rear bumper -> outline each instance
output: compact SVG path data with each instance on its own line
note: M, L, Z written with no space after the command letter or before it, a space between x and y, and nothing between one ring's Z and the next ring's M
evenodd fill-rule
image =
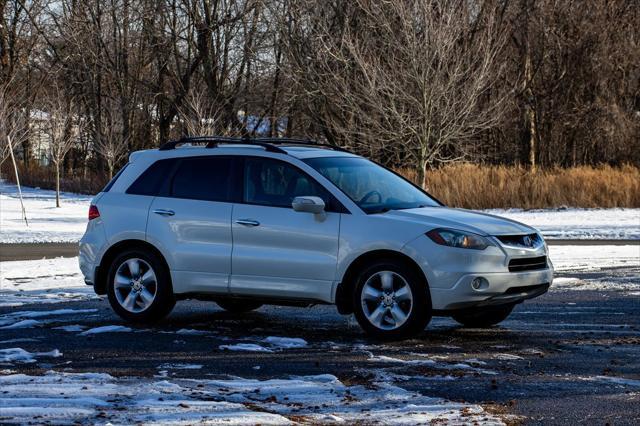
M79 245L79 253L78 257L80 269L84 277L84 280L87 285L93 285L96 281L96 273L103 253L106 246L106 236L101 218L97 218L89 222L85 233L81 239Z

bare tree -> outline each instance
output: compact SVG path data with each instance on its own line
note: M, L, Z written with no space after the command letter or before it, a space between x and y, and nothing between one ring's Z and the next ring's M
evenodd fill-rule
M103 114L100 118L100 128L97 130L100 134L100 138L95 143L95 150L105 160L109 180L113 177L116 165L124 158L129 151L128 146L129 139L124 137L122 117L118 109L117 103L113 101L108 101L103 103L102 110ZM95 122L91 124L95 126Z
M77 113L74 107L73 100L67 99L59 88L55 86L54 93L49 97L45 107L47 116L43 124L43 131L48 137L48 148L49 156L55 170L56 207L60 207L60 172L61 166L66 156L83 130L84 126L84 121Z
M185 133L190 136L205 135L215 135L221 127L220 123L222 114L221 108L216 108L208 99L205 92L194 90L187 97L183 106L179 108L181 121L184 127Z
M23 219L28 227L28 222L22 196L18 169L14 152L16 146L26 139L28 132L28 122L24 110L19 107L14 100L16 99L16 94L11 84L6 84L0 87L0 165L8 157L11 159L17 185Z
M296 68L294 73L303 77L301 84L311 106L319 98L324 100L324 126L328 135L377 157L394 157L398 148L418 165L419 178L426 187L426 168L434 163L460 159L466 155L465 143L471 142L474 136L498 122L504 97L495 89L501 72L497 56L505 39L497 29L495 13L490 9L469 10L456 1L427 1L371 2L358 0L335 10L334 19L326 19L329 13L301 14L292 18L291 51ZM344 20L341 31L336 32L336 20ZM308 22L309 16L318 18L313 22ZM306 45L296 46L301 41Z

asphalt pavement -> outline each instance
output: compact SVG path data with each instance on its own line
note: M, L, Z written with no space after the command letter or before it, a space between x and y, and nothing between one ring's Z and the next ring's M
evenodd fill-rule
M58 358L43 358L32 364L15 364L10 368L16 372L35 375L50 370L81 372L105 372L117 377L126 376L153 377L160 373L173 377L221 377L228 375L261 379L330 373L347 383L370 383L383 377L401 387L435 397L482 404L489 412L518 415L524 424L630 424L640 424L640 266L568 274L581 279L638 285L638 291L552 290L543 296L519 305L505 323L489 329L464 329L448 318L435 318L421 336L401 342L379 342L367 338L351 317L340 316L332 306L317 306L310 308L264 307L254 312L238 315L224 312L213 303L182 301L166 320L153 326L134 326L131 332L86 335L57 328L77 324L83 329L112 325L126 325L111 310L106 299L0 308L0 317L20 311L63 309L93 309L97 311L39 318L41 325L29 328L0 330L0 344L18 346L30 352L46 352L58 348L64 355ZM304 338L308 343L307 347L263 353L227 351L219 346L241 343L261 343L268 336ZM172 369L166 365L201 364L201 369Z

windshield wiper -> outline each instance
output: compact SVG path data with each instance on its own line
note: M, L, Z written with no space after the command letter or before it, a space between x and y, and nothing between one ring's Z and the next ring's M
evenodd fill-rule
M372 209L367 209L367 214L378 214L385 213L391 210L391 208L385 206L385 207L374 208Z

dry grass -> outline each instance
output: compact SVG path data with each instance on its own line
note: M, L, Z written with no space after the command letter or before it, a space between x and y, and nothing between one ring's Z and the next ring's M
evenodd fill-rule
M85 178L81 173L64 173L61 179L61 191L92 195L98 193L106 184L108 180L107 176L90 171ZM25 186L36 187L44 189L55 189L55 175L53 169L36 165L26 168L23 164L19 164L19 174L21 184ZM5 161L2 165L0 172L0 176L10 182L15 183L15 178L14 171L9 161Z
M533 174L524 167L475 165L466 163L446 166L430 171L428 175L428 191L449 206L477 209L494 208L551 208L564 206L589 208L630 207L640 207L640 168L629 165L615 168L609 166L543 170ZM106 183L107 177L91 172L89 178L68 174L62 179L61 189L65 191L88 194L96 194ZM23 185L51 189L55 187L54 173L48 168L34 167L27 169L21 167L20 174ZM13 171L5 161L2 168L2 177L10 181L14 180ZM414 170L403 169L399 173L415 181L416 174Z
M534 174L522 167L512 166L493 166L469 164L454 164L430 171L427 179L429 192L447 205L475 209L498 208L551 208L564 206L589 208L640 207L640 168L629 165L615 168L608 166L542 170ZM415 170L399 170L404 176L415 181Z

